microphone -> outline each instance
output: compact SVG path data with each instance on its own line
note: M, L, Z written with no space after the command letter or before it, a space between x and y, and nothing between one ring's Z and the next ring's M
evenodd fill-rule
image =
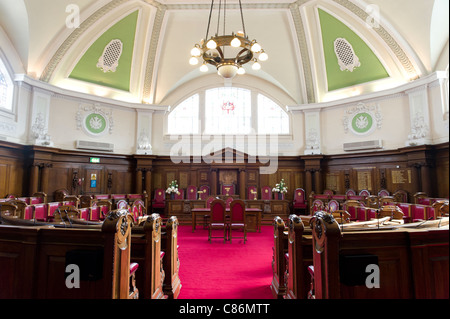
M419 224L416 226L416 228L419 227L428 221L434 218L431 216L429 218L423 221Z

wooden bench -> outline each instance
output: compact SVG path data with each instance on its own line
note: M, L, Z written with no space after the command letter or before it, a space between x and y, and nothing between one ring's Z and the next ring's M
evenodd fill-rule
M137 262L140 266L137 273L136 285L141 293L141 298L146 299L166 299L162 288L164 277L164 272L161 259L164 259L161 249L161 240L162 220L159 214L152 214L139 226L133 226L131 240L132 241L131 262Z
M0 225L0 257L0 281L2 285L0 292L0 298L53 299L126 299L137 296L138 291L129 284L133 282L133 273L129 270L136 270L136 265L130 266L131 234L131 223L130 214L125 210L116 210L109 213L100 229L57 228L51 225L38 227L24 226ZM76 271L68 272L67 267L75 264L80 271L79 288L69 288L68 282L71 275L77 278Z
M307 299L310 288L310 276L307 268L312 264L312 238L310 229L305 229L304 223L300 217L294 214L289 216L287 225L288 231L288 236L287 240L288 246L288 253L286 273L286 293L284 297L286 299Z
M449 298L449 240L448 219L445 227L421 228L413 227L408 228L408 224L400 225L391 229L356 231L347 228L342 232L341 227L350 224L339 225L332 216L324 212L317 212L312 220L311 224L313 235L313 256L314 298L319 299L423 299ZM367 281L371 272L376 276L379 269L379 288L371 288ZM369 265L373 268L372 272L366 270Z
M165 255L163 261L163 267L165 275L163 283L163 290L168 299L177 299L179 295L182 286L179 274L180 262L178 252L178 228L179 224L178 220L175 216L171 216L163 227L162 241L161 245Z
M276 216L273 221L274 231L274 242L273 251L272 266L273 276L272 281L270 286L272 294L275 299L281 299L285 297L286 291L285 273L286 271L286 256L288 252L287 231L284 220L278 216Z

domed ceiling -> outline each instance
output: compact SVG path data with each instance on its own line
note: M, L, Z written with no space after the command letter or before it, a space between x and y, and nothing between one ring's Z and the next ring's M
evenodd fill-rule
M16 49L25 73L34 78L67 89L135 103L164 104L171 100L170 96L182 88L188 91L200 85L221 85L225 82L211 67L206 74L199 71L199 66L189 65L190 49L205 36L211 1L144 0L0 0L0 23ZM363 94L400 85L438 70L444 70L448 65L448 0L442 0L296 0L242 0L243 14L247 34L251 40L256 38L270 58L262 64L262 70L254 71L248 64L245 75L238 75L231 81L251 86L256 78L276 88L285 95L287 103L295 105L321 102L359 94ZM229 33L241 30L241 19L238 0L221 1L227 4L226 28Z

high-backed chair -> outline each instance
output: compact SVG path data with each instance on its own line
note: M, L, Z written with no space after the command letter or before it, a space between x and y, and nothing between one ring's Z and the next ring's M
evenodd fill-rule
M383 197L390 196L389 190L388 192L386 189L381 189L378 193L378 197Z
M314 215L315 212L324 210L325 208L325 206L321 199L317 199L313 201L311 208L311 215Z
M186 199L189 200L197 200L197 187L192 185L189 185L186 190Z
M256 186L248 186L247 191L247 196L248 200L257 200L258 196L257 190Z
M328 206L328 210L331 214L332 213L335 211L339 210L339 202L336 200L333 199L329 201L327 205Z
M164 189L160 188L156 188L154 192L154 197L152 201L152 208L155 210L160 210L164 211L165 207L165 193Z
M233 184L222 184L221 189L221 195L228 196L235 195L235 185Z
M356 200L347 200L343 205L343 210L347 211L350 214L351 218L350 216L351 221L366 221L367 219L365 206L360 202Z
M116 201L116 209L128 209L129 211L130 207L126 199L120 199Z
M394 200L395 202L400 203L408 203L408 193L406 191L402 190L398 190L393 194Z
M140 217L143 217L146 213L145 205L143 200L139 199L134 201L130 209L130 213L131 213L137 225L139 224Z
M365 189L364 189L360 191L359 196L367 197L371 195L369 190Z
M230 204L230 220L228 228L229 230L229 240L231 244L233 236L233 230L240 230L244 233L242 237L233 237L236 238L243 238L245 243L247 239L247 226L245 212L245 202L239 199L235 199Z
M211 207L211 203L215 200L215 198L211 196L207 198L205 203L205 207L207 208L210 208Z
M347 189L345 193L345 195L350 196L356 196L356 191L352 189Z
M210 190L209 186L205 185L201 185L199 189L199 200L206 200L210 195Z
M294 193L293 208L295 214L295 210L301 210L306 212L307 208L307 204L306 199L305 192L303 188L297 188Z
M210 209L210 220L208 224L208 239L211 244L211 238L223 238L225 243L227 239L227 234L226 211L226 205L224 201L220 199L216 199L212 201ZM213 236L213 230L223 230L223 236Z
M110 200L97 200L93 202L91 209L91 216L90 220L95 221L97 221L104 220L107 215L108 215L112 208L112 204Z
M175 193L174 198L176 200L183 200L184 198L184 189L178 188L178 193Z
M264 200L271 200L272 198L272 188L269 186L265 186L261 188L261 199Z
M80 200L77 196L73 195L66 195L68 196L64 196L63 203L65 205L70 205L76 207L74 208L78 208L80 204Z

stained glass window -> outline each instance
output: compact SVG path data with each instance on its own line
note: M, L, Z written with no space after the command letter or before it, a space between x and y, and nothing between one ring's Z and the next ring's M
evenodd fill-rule
M208 90L205 93L205 134L245 134L251 132L251 117L252 113L251 106L251 91L246 89L229 87L221 87Z
M195 94L184 101L174 108L169 115L168 120L168 132L171 134L195 134L199 132L199 95Z
M12 110L13 84L6 69L5 65L4 65L2 60L0 58L0 109L3 109Z
M277 104L272 100L261 94L258 94L258 133L263 134L289 134L289 118L287 113Z

